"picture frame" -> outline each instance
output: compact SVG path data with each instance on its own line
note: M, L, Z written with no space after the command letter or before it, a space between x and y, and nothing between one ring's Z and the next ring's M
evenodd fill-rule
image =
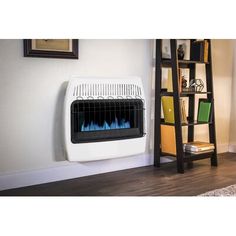
M24 57L35 57L52 58L73 59L78 59L79 57L79 40L77 39L25 39L23 40L24 50Z
M177 47L178 49L179 45L182 45L184 50L184 56L183 60L190 60L190 40L188 39L178 39L177 42ZM162 58L165 59L169 59L171 58L171 54L170 39L163 39L162 42Z
M178 39L177 42L177 47L178 49L179 45L182 45L184 50L184 56L183 60L190 60L190 40L188 39Z

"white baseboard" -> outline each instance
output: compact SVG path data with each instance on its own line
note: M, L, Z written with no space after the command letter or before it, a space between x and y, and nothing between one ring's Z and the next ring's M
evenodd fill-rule
M28 171L13 173L9 173L0 175L0 190L3 190L16 188L34 185L52 182L81 177L115 171L145 166L152 165L153 161L153 156L146 154L130 157L108 160L92 162L84 163L76 163L72 165L68 165L57 167L42 169L38 170Z
M68 165L37 170L30 171L26 171L14 173L9 173L0 175L0 191L3 190L17 188L58 181L76 178L98 174L127 169L145 166L153 165L153 156L149 154L145 154L137 156L122 158L100 161L84 163L77 163L72 165ZM161 157L161 163L169 162L173 161L167 157Z
M222 153L229 152L229 144L227 143L225 144L218 144L217 147L217 153Z
M234 153L236 153L236 144L230 144L229 147L229 152Z
M34 185L52 182L70 179L109 172L127 169L145 166L152 165L153 163L153 156L148 154L145 154L136 156L123 158L85 163L77 163L72 165L68 165L37 170L12 173L7 173L0 176L0 191L3 190L16 188ZM229 152L236 152L236 145L220 144L222 145L218 145L218 153ZM173 161L173 158L163 157L161 159L161 163Z

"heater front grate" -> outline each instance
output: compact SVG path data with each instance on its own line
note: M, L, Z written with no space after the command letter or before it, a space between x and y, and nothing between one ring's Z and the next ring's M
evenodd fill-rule
M99 99L97 100L75 100L71 105L71 140L73 143L94 142L124 139L132 138L143 137L144 134L143 129L143 121L144 107L142 99Z
M93 96L91 97L100 96L104 97L107 96L142 96L142 94L141 87L137 85L133 84L107 84L101 83L89 84L83 83L78 85L74 86L73 92L73 96L78 97L84 97Z

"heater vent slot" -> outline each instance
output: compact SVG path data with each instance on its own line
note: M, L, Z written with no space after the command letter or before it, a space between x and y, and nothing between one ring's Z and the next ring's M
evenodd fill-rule
M132 84L101 84L103 83L89 84L83 83L75 86L74 85L73 96L80 97L90 97L88 96L94 97L98 96L96 97L103 96L101 97L116 96L124 96L124 97L128 96L141 97L142 93L141 89L138 85Z
M142 137L144 135L143 128L143 118L144 110L143 101L140 99L111 99L107 100L105 99L103 100L77 100L72 103L71 108L71 133L72 143L91 142L95 142L107 140L113 140Z

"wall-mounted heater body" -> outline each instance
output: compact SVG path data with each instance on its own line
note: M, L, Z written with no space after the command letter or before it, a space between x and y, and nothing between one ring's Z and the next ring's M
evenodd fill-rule
M69 81L65 96L64 117L65 146L68 160L82 162L120 157L128 156L138 154L145 151L146 137L146 114L144 93L141 79L137 77L113 78L84 78L78 77Z

